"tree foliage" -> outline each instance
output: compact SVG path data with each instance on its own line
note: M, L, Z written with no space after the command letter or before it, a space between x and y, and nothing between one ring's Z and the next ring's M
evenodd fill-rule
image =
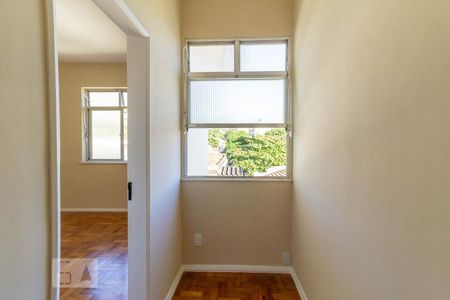
M256 172L263 172L271 167L285 165L286 161L286 134L284 129L272 129L263 134L251 135L242 130L230 130L226 132L224 137L226 142L226 153L229 163L234 166L242 168L246 174L252 176Z
M217 128L213 129L210 129L208 132L208 143L211 147L216 148L218 148L220 145L220 140L223 139L224 139L224 135L223 131Z

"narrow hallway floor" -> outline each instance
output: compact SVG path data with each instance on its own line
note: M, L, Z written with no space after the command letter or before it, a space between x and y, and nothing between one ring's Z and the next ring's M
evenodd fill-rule
M252 273L217 273L195 272L185 272L182 277L172 300L268 300L301 300L296 289L294 282L289 274L274 274Z

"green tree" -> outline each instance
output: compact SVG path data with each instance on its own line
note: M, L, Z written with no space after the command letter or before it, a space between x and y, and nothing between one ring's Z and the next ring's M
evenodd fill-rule
M266 136L273 136L282 137L284 138L286 134L286 130L282 128L275 128L270 130L265 133Z
M245 131L239 130L230 130L225 134L226 146L226 154L230 164L236 167L242 168L246 174L252 176L256 172L263 172L271 167L285 165L286 161L286 134L284 129L272 129L264 134L252 136Z
M210 146L214 148L218 148L220 145L220 140L223 139L224 139L224 134L222 130L216 128L214 129L210 129L208 132L208 142Z

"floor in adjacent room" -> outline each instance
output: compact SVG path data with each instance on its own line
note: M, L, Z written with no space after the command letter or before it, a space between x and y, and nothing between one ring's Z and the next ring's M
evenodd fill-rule
M70 288L61 288L61 300L76 299L92 300L97 299L120 300L127 299L128 287L128 260L127 237L127 213L73 213L63 212L61 218L61 258L95 258L98 262L98 287L94 289Z
M294 282L289 274L273 274L251 273L219 273L185 272L182 277L172 300L270 300L299 300L301 299L296 289Z

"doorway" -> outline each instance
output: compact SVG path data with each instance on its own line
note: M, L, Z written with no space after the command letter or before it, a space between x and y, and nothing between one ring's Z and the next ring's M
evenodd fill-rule
M81 86L80 96L83 100L83 92L93 93L109 92L119 90L117 109L120 113L110 111L109 116L105 117L105 109L98 109L97 120L92 114L94 107L85 108L86 102L81 101L81 149L73 149L82 152L80 164L85 164L91 167L97 164L112 162L100 162L102 139L88 140L102 135L101 126L94 126L110 123L112 116L120 115L121 162L114 163L124 164L124 157L128 156L126 173L122 183L126 188L117 193L125 203L124 207L113 207L118 211L110 211L111 207L96 207L81 214L76 210L84 207L72 207L64 211L64 198L61 203L61 189L67 186L62 175L64 171L64 149L69 149L64 146L62 103L60 97L63 82L59 82L63 71L58 59L58 43L57 0L46 0L48 44L49 96L50 100L49 111L50 122L52 221L52 255L53 261L52 276L53 282L52 299L60 299L60 286L67 281L68 272L60 273L66 269L60 267L65 263L70 263L64 256L70 253L81 259L95 259L95 255L104 255L92 265L85 261L80 275L83 282L89 282L96 278L101 281L103 276L111 282L119 283L115 292L118 299L147 299L148 249L147 234L149 210L149 190L147 185L149 165L148 157L149 131L149 36L146 30L124 2L120 0L95 0L69 1L92 5L119 27L126 37L126 73L127 87L120 84L108 85L106 84ZM124 142L124 128L123 111L125 107L124 88L126 88L128 127L127 148ZM85 188L71 193L92 192L94 189ZM107 283L97 282L97 292L102 291L101 284ZM103 274L93 274L91 267ZM104 59L106 55L97 55L97 59ZM61 235L65 240L66 244L61 244ZM102 149L111 150L111 145ZM110 189L116 188L110 182ZM132 190L127 190L128 186L132 186ZM83 235L83 230L90 233ZM91 105L89 98L87 105ZM85 77L80 75L74 78ZM91 120L86 120L87 115Z

